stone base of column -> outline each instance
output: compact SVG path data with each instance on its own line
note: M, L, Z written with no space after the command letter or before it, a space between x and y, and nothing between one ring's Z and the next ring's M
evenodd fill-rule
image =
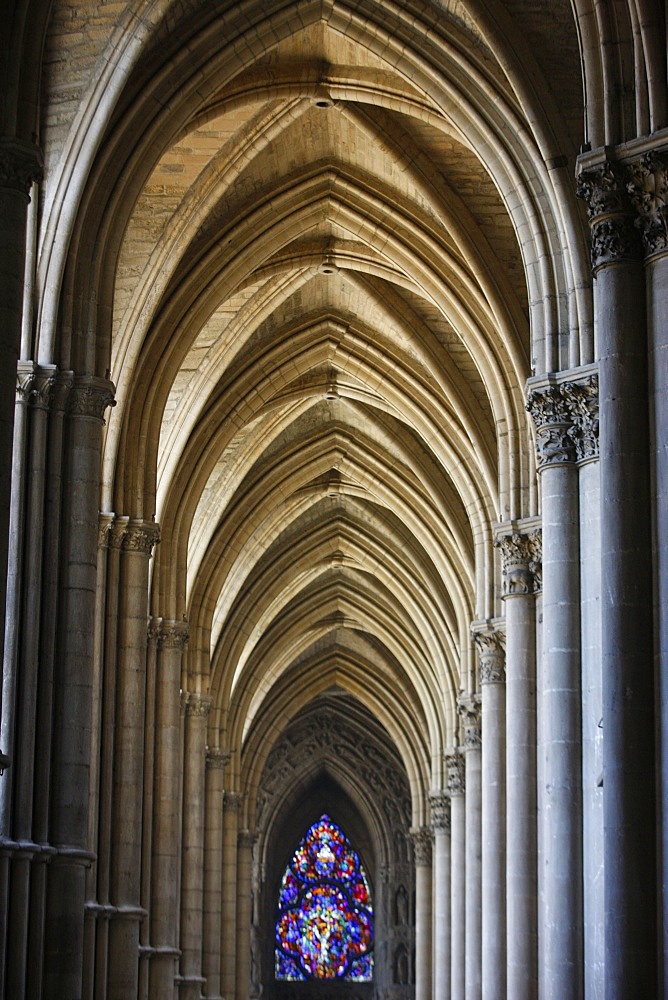
M185 977L177 977L176 982L179 1000L203 1000L203 995L202 991L206 981L203 977L191 976Z

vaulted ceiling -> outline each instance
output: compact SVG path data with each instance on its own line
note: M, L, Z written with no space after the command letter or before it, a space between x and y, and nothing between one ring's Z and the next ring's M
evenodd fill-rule
M152 613L191 622L185 686L211 692L216 707L210 723L222 746L253 747L256 776L281 730L315 699L343 690L368 708L398 747L414 791L438 779L442 750L454 738L456 693L476 688L470 625L501 613L495 578L494 523L536 513L524 385L533 371L587 360L588 314L566 303L567 291L583 283L584 225L573 195L556 203L570 181L582 123L579 57L569 2L392 4L333 2L152 4L118 30L114 4L54 2L46 53L45 92L63 113L43 123L51 178L39 224L42 238L72 215L69 254L40 261L39 279L46 288L55 271L64 274L66 294L50 315L46 293L41 337L58 324L71 333L62 342L60 364L111 372L118 402L107 422L103 508L160 522L162 539L154 559ZM105 85L86 90L94 67ZM572 355L579 331L582 357Z

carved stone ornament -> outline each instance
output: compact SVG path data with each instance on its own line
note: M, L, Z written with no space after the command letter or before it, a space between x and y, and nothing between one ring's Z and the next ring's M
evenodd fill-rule
M0 187L13 189L28 197L33 182L41 181L43 174L43 157L40 149L31 143L14 138L0 138Z
M207 695L202 695L195 692L190 692L188 698L185 708L186 715L190 717L201 718L207 717L213 706L213 701L211 697Z
M627 189L638 216L636 223L642 234L647 256L668 250L668 155L649 152L636 163L632 164L629 169L630 178L627 182Z
M480 684L505 683L505 635L499 631L487 631L485 632L474 632L473 638L479 652L480 670Z
M107 407L115 405L115 387L109 380L91 376L75 376L69 400L69 411L72 415L92 418L102 421L104 412Z
M31 362L23 362L19 361L17 369L17 398L22 402L44 410L49 408L56 381L57 371L55 366L43 367L36 366Z
M74 385L74 373L70 371L61 371L55 375L53 386L51 390L50 402L52 412L64 413L68 410L69 404L69 397Z
M481 725L481 700L478 694L461 695L457 702L457 711L462 720L464 731L464 740L463 747L464 751L480 749L482 740Z
M606 215L623 213L629 211L629 205L626 190L626 178L623 166L613 161L606 161L590 169L582 171L577 178L576 192L577 196L585 201L589 218L594 219Z
M157 636L159 647L163 649L172 648L183 649L189 640L189 622L181 620L166 620L161 620L159 631Z
M257 832L246 829L238 832L237 837L238 847L252 850L253 847L257 838Z
M206 751L206 770L223 770L230 761L232 755L230 751L217 747L208 747Z
M573 423L568 432L574 443L576 452L576 459L580 462L598 458L599 454L599 405L598 376L594 373L582 382L564 383L561 387L562 392L569 405Z
M537 577L542 559L541 531L537 530L526 534L514 532L495 541L495 546L501 549L503 580L503 586L504 596L534 594L537 590Z
M596 272L602 266L622 260L638 260L642 255L642 250L639 235L632 216L626 215L617 215L593 220L591 226L591 261L592 271Z
M448 774L448 789L451 797L464 794L465 790L465 761L462 751L458 748L453 748L445 752L445 758Z
M154 545L160 541L160 528L155 522L148 522L141 520L130 520L125 523L121 544L122 551L127 551L144 553L150 556Z
M410 833L413 846L415 865L419 867L430 866L432 861L432 850L433 836L430 827L422 827L417 829L412 829Z
M238 792L224 792L224 808L237 813L241 808L243 801L243 795Z
M451 804L449 795L442 792L436 792L429 795L430 808L431 812L431 827L433 831L449 831L451 827Z
M534 421L536 428L537 463L539 471L548 466L575 461L575 450L573 441L569 433L572 423L572 419L567 402L559 386L551 385L542 390L534 390L529 394L526 406Z
M98 521L98 547L103 548L107 547L110 542L114 519L114 515L110 513L100 513Z

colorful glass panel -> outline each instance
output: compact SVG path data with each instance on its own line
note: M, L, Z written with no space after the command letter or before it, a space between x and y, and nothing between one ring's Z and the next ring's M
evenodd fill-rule
M324 814L308 831L295 852L282 880L279 896L279 912L276 924L276 956L275 973L278 980L340 979L346 981L368 982L372 980L373 966L373 913L367 879L357 854L341 829Z

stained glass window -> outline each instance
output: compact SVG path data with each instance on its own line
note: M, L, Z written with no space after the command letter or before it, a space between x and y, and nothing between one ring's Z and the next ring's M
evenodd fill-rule
M367 879L357 854L339 826L323 815L306 833L286 870L281 883L276 931L275 973L278 980L303 981L314 979L338 979L346 981L371 982L373 969L373 912Z

